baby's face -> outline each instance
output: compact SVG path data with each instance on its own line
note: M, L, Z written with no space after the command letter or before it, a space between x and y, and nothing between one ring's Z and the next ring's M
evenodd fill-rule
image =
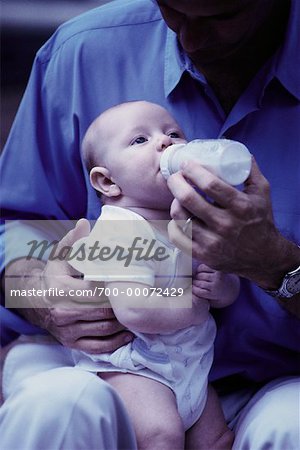
M169 204L172 198L165 181L160 172L160 160L161 154L169 145L186 142L184 134L177 123L165 109L157 105L146 102L132 102L114 109L106 114L101 125L103 131L102 136L105 140L105 163L115 181L120 187L123 195L134 198L147 205L155 198L156 204L160 202Z

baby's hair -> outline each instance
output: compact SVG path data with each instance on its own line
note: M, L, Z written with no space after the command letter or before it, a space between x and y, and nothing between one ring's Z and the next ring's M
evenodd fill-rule
M117 104L105 110L96 117L90 125L87 130L85 134L82 142L81 149L83 161L89 174L94 166L99 164L101 156L97 150L95 145L102 145L103 149L105 144L97 139L97 131L99 131L99 122L106 114L111 112L131 103L135 103L135 101L130 101ZM96 191L97 196L103 203L105 200L105 196L98 191Z
M82 154L84 163L86 168L89 174L94 165L94 161L93 152L94 144L93 144L91 139L88 139L87 134L84 137L82 144Z
M140 101L130 101L117 104L105 110L96 117L90 125L87 130L83 139L81 149L84 163L89 174L91 170L95 165L95 161L96 157L95 152L95 145L97 142L95 138L98 128L99 122L106 114L130 104L138 102ZM100 156L97 154L98 158Z

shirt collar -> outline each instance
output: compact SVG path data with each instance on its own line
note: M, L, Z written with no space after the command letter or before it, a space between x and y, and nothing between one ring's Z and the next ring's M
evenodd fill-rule
M283 44L273 59L273 64L269 65L272 76L268 76L269 80L275 76L287 90L300 101L300 41L298 31L300 27L300 1L296 0L292 0L289 20L285 39ZM197 79L202 85L206 84L205 76L195 70L193 65L189 58L181 49L178 43L176 34L168 28L167 33L165 53L165 62L164 85L166 98L172 92L179 82L184 71L188 71L192 77Z
M165 58L165 66L164 83L165 93L166 97L172 92L179 82L183 73L186 71L194 78L200 82L201 84L206 85L207 83L204 75L197 71L190 59L182 49L178 42L176 34L168 28L167 31L166 45Z
M185 66L183 60L182 55L179 49L176 35L173 31L168 28L167 33L165 51L165 59L164 78L164 82L165 96L167 97L173 90L179 82L182 75L185 70Z

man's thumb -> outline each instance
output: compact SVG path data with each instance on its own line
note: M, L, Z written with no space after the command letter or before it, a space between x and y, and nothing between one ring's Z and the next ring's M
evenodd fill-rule
M250 174L247 180L245 181L244 186L244 192L248 194L255 193L259 190L261 190L262 185L266 185L267 181L266 179L260 170L258 165L253 156L252 158L252 165Z
M75 227L66 234L61 240L58 245L58 249L62 248L63 247L70 247L78 240L84 237L89 235L90 231L90 225L88 220L83 218L77 222Z

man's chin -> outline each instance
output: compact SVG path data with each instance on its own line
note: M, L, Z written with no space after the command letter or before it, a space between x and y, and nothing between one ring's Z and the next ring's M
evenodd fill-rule
M188 53L188 55L191 60L197 68L199 68L217 64L226 60L228 61L228 57L233 56L231 55L235 52L229 51L222 51L221 49L217 49L213 48L214 49L210 49L198 50L192 53Z

